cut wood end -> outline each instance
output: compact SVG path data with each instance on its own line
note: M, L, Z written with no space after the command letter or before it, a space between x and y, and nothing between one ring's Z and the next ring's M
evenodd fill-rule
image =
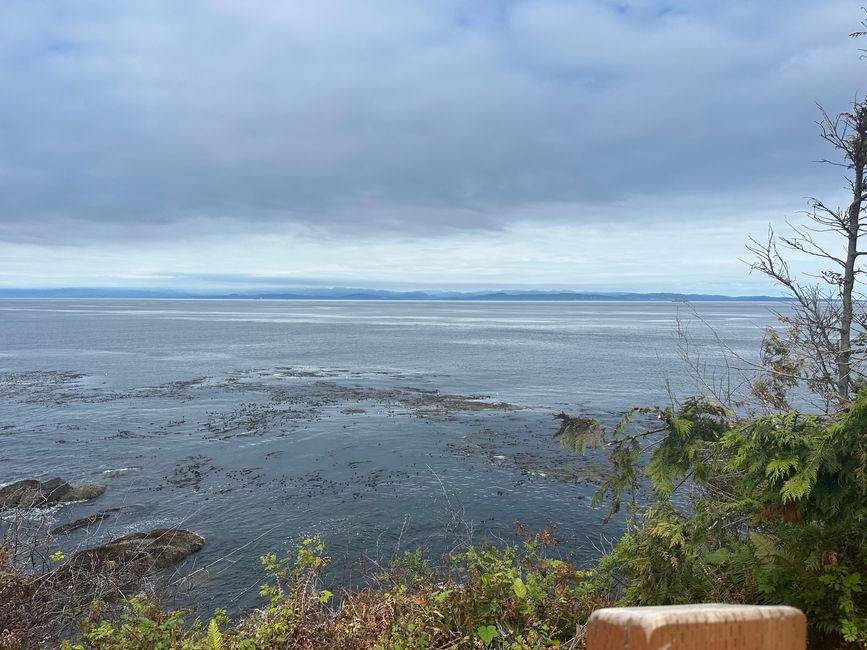
M806 619L802 612L792 607L713 604L698 604L654 607L609 608L597 610L590 618L587 625L588 650L704 650L723 649L730 650L803 650L806 646Z

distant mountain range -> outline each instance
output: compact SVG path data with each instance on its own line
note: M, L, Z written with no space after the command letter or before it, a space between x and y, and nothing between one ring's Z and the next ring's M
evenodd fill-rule
M509 290L466 292L444 291L396 291L352 288L306 289L294 289L290 291L244 291L232 292L180 291L148 289L94 288L22 289L0 289L0 298L60 298L127 299L189 299L338 300L441 301L445 300L462 301L624 301L699 302L715 301L786 302L789 298L766 296L734 296L710 294L611 292L547 291L541 290Z

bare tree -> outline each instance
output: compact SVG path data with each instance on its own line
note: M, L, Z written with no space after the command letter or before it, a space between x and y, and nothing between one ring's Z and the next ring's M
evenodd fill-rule
M858 290L858 278L864 273L859 267L859 258L867 252L859 249L859 241L865 230L863 214L867 197L865 170L867 166L867 101L855 101L851 110L832 117L820 107L821 118L818 122L822 138L834 147L839 159L820 161L845 169L848 186L848 206L836 207L815 198L810 200L809 225L792 227L792 236L779 236L770 229L766 243L752 239L748 248L756 256L751 268L765 274L784 287L793 299L793 309L777 313L785 332L774 329L768 331L762 348L763 374L754 384L754 395L778 408L786 408L786 390L803 382L823 400L827 411L845 406L864 379L865 348L867 323L863 294ZM803 283L792 274L782 249L819 258L827 262L830 268L821 271L819 282Z

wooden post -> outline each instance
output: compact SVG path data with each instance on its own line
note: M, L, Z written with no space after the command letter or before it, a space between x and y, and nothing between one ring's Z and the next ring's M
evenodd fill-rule
M586 628L587 650L806 650L806 619L803 613L793 607L710 604L693 605L599 609L591 615Z

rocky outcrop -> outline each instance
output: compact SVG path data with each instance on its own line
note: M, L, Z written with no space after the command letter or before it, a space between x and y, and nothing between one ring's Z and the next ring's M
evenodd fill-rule
M120 508L111 508L76 520L72 522L55 527L48 533L53 536L65 534L81 528L89 528L92 524L97 524L120 510Z
M6 647L2 630L49 630L60 624L84 620L91 610L93 600L109 601L124 597L140 580L177 562L202 548L204 541L202 537L189 531L177 529L159 529L125 536L98 547L81 551L73 555L62 566L35 577L18 571L3 575L0 567L0 647ZM10 647L31 647L20 644Z
M62 583L74 584L78 590L91 577L103 582L108 577L116 587L126 586L176 563L202 548L205 540L199 535L187 530L167 528L132 534L114 540L104 545L76 553L61 567L55 570L55 577Z
M30 479L22 480L0 488L0 509L15 507L42 507L58 503L92 499L104 493L107 488L103 485L83 485L75 488L60 478L55 478L45 482Z
M93 499L103 494L106 490L106 486L99 484L87 484L72 488L59 499L60 502L69 502Z

